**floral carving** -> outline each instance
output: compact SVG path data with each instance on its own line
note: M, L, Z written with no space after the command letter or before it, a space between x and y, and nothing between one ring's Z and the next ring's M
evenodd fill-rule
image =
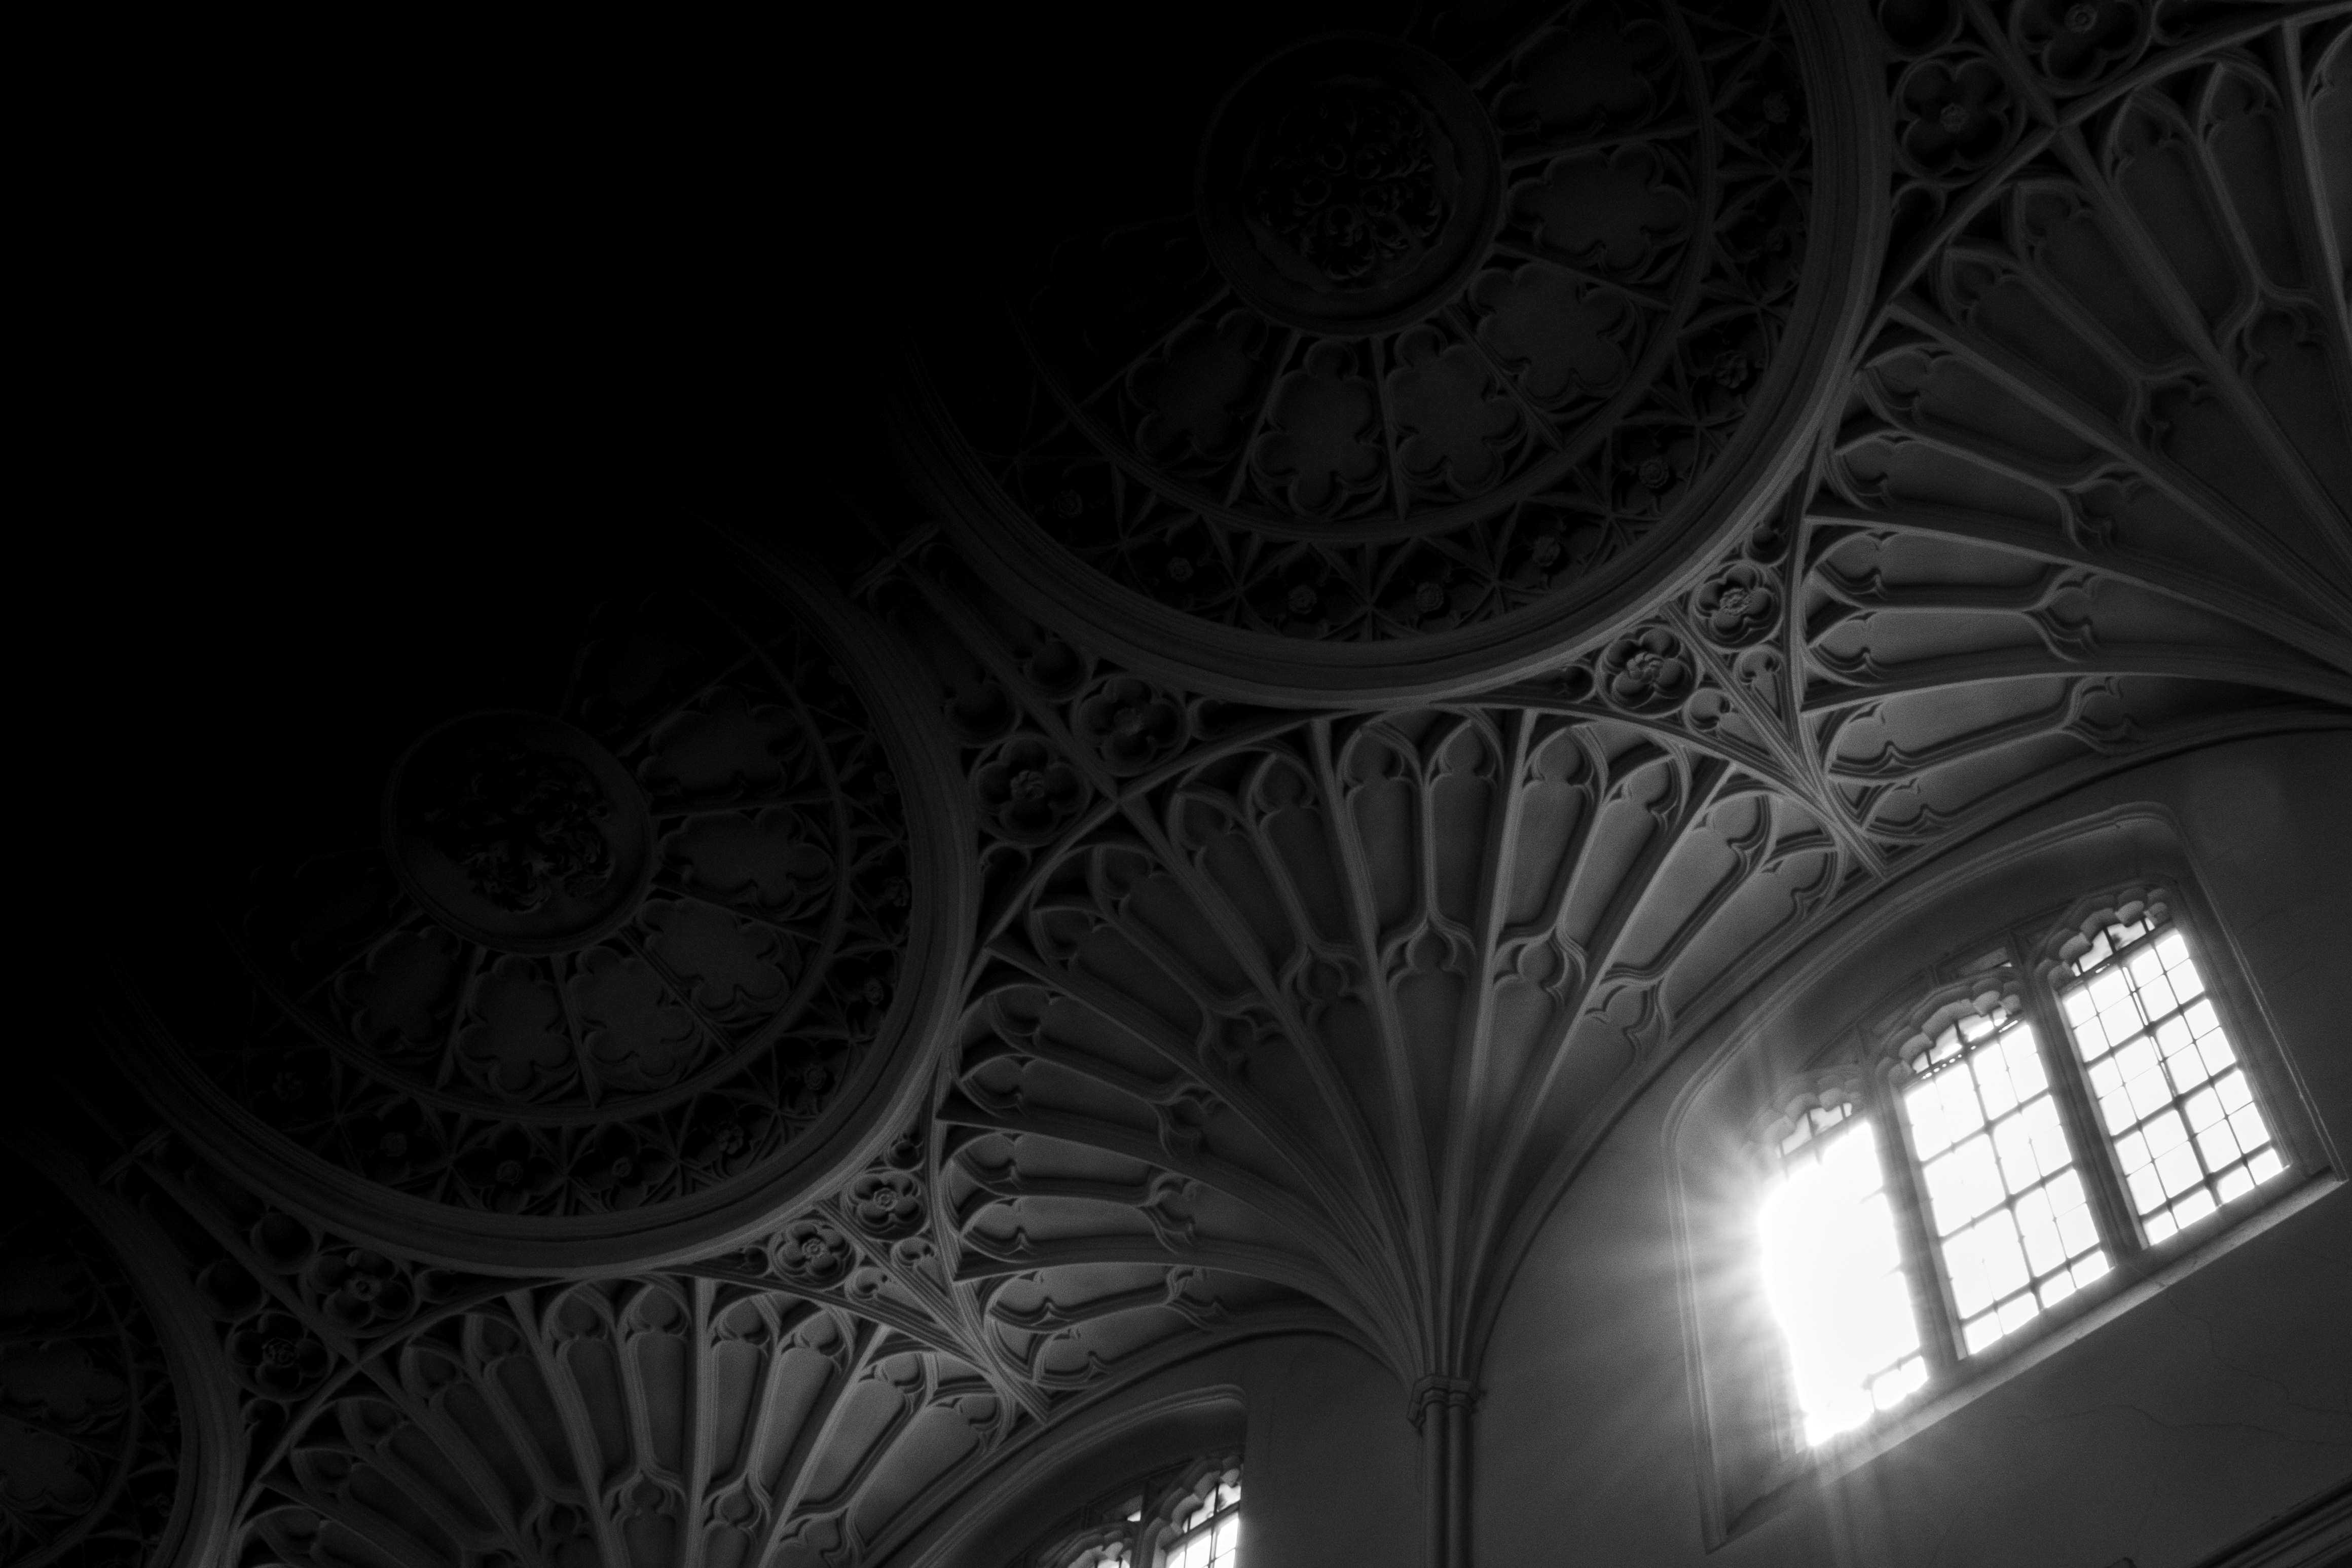
M422 809L421 814L434 845L459 863L482 895L509 912L530 912L542 907L559 891L582 898L601 891L614 872L614 855L599 824L611 810L594 779L576 758L488 743L469 748L456 785Z
M321 1254L310 1268L308 1283L320 1298L323 1312L341 1328L355 1333L404 1319L416 1306L416 1292L404 1271L389 1259L364 1248Z
M1761 319L1738 314L1720 320L1687 338L1681 348L1696 410L1710 419L1735 416L1743 410L1764 376L1771 356L1770 338ZM1758 240L1759 256L1772 247L1769 237Z
M299 1319L281 1311L262 1312L234 1327L224 1343L229 1361L240 1377L253 1392L281 1402L291 1402L312 1391L323 1381L333 1363L328 1348L307 1331Z
M1743 645L1768 632L1777 622L1781 600L1774 574L1768 569L1746 560L1735 560L1718 569L1693 594L1690 610L1712 640L1727 647Z
M1599 663L1599 685L1610 702L1630 712L1644 713L1670 708L1688 695L1695 680L1695 668L1678 639L1664 627L1654 626L1614 641L1603 651Z
M598 1195L612 1207L635 1207L645 1202L651 1192L658 1189L671 1173L675 1161L667 1152L648 1146L625 1128L610 1128L599 1134L585 1145L575 1162L573 1176L583 1190Z
M848 1214L860 1229L877 1238L895 1237L919 1227L927 1209L921 1184L905 1171L884 1169L866 1172L852 1181L844 1197Z
M788 1281L808 1287L824 1287L839 1283L855 1256L849 1241L838 1229L822 1219L806 1218L788 1223L772 1245L772 1255L776 1270Z
M1632 430L1621 437L1615 490L1619 510L1634 516L1652 515L1668 510L1681 498L1699 458L1699 444L1693 435L1667 429L1646 428Z
M973 789L983 821L1000 834L1015 841L1035 843L1049 841L1078 813L1089 793L1083 778L1043 740L1024 734L1004 743L973 774Z
M562 1174L554 1162L530 1134L519 1128L509 1128L462 1153L457 1162L457 1171L482 1206L501 1213L513 1213L530 1207L558 1186Z
M748 1167L773 1146L780 1127L775 1111L753 1102L731 1103L714 1101L700 1107L684 1145L686 1158L717 1176L730 1176Z
M1157 687L1134 676L1120 674L1102 679L1073 709L1074 728L1113 772L1124 775L1143 771L1174 753L1187 737L1184 714L1178 701Z
M1438 162L1442 154L1427 107L1412 92L1390 84L1341 78L1318 83L1265 131L1247 171L1246 208L1330 287L1360 287L1412 269L1446 222L1447 205Z
M1993 61L1976 55L1921 61L1906 73L1897 93L1900 146L1907 162L1920 173L1937 178L1965 175L1986 169L2007 148L2015 130L2015 114L2008 82Z
M2019 39L2046 77L2064 87L2087 86L2137 53L2144 39L2146 11L2136 0L2027 0L2016 12L2015 26Z

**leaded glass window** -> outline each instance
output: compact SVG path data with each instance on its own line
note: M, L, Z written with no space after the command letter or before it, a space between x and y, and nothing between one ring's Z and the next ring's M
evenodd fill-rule
M2241 1061L2181 933L2169 922L2147 915L2101 927L2087 950L2068 965L2074 981L2061 991L2059 1003L2092 1087L2143 1235L2153 1245L2284 1173L2286 1166Z
M1974 1368L2171 1255L2181 1232L2265 1189L2283 1190L2295 1165L2264 1102L2265 1091L2172 903L2146 889L2084 903L2078 917L2018 931L1943 971L1874 1038L1863 1030L1835 1088L1801 1092L1759 1127L1768 1177L1758 1219L1762 1288L1782 1340L1796 1441L1815 1448L1931 1392L1972 1377Z
M1162 1568L1240 1568L1241 1490L1238 1473L1229 1479L1220 1479L1191 1510L1173 1522L1174 1537L1161 1549Z
M1242 1471L1240 1453L1228 1450L1199 1455L1160 1469L1093 1499L1066 1516L1017 1560L1018 1568L1244 1568L1241 1549Z
M1911 1060L1916 1081L1901 1090L1900 1102L1927 1190L1932 1232L1968 1354L1978 1354L2109 1270L2089 1197L2074 1161L2035 1032L2028 1020L1996 1003L1990 1017L1974 1012L1946 1025L1932 1046Z

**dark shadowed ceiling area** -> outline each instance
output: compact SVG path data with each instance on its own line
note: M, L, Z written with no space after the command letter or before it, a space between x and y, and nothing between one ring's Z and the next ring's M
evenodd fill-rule
M826 31L320 37L297 83L244 56L193 96L104 271L129 301L73 383L140 434L104 456L66 532L79 613L47 653L77 745L59 967L80 999L16 1151L41 1200L11 1223L11 1343L76 1343L89 1389L29 1503L8 1494L0 1558L396 1565L883 1564L1055 1423L1212 1345L1296 1328L1339 1334L1391 1371L1416 1411L1469 1401L1489 1328L1531 1234L1616 1118L1689 1040L1815 932L1970 836L2107 771L2237 736L2342 726L2352 712L2352 49L2341 5L1580 0L1569 5L882 16Z

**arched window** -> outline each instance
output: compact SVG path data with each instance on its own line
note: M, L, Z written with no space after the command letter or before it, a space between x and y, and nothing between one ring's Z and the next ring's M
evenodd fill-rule
M1203 1488L1192 1508L1171 1521L1170 1532L1159 1548L1161 1568L1239 1568L1241 1482L1237 1469L1215 1478L1213 1489Z
M1765 1189L1758 1222L1759 1273L1782 1342L1795 1436L1806 1447L1822 1446L1935 1390L1963 1383L1983 1365L2260 1208L2297 1166L2279 1136L2288 1096L2246 1049L2251 1034L2215 983L2215 963L2166 889L2136 886L2085 900L2063 918L1986 939L1861 1031L1858 1059L1794 1083L1753 1130Z
M2147 1241L2156 1244L2284 1173L2285 1162L2257 1092L2183 934L2158 904L2133 919L2103 923L2070 952L2058 1000Z
M1035 1546L1018 1559L1020 1568L1243 1568L1241 1454L1225 1450L1196 1457L1156 1471L1099 1496L1065 1518Z

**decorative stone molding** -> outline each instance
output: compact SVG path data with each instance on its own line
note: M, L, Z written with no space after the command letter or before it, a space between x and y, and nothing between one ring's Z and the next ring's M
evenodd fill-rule
M1919 1056L1932 1049L1951 1027L1965 1020L1993 1019L2025 1011L2022 979L2015 968L2004 967L1930 989L1906 1010L1900 1027L1884 1033L1880 1052L1906 1066L1915 1066Z
M1862 1103L1864 1071L1855 1063L1813 1070L1788 1080L1750 1124L1746 1142L1759 1155L1759 1174L1774 1174L1778 1160L1771 1157L1795 1132L1806 1125L1809 1113L1816 1110L1826 1111Z
M1481 1391L1468 1380L1433 1375L1422 1378L1411 1393L1411 1413L1416 1427L1424 1425L1432 1410L1475 1410Z
M2161 924L2172 915L2175 896L2161 883L2138 881L2082 899L2060 918L2035 955L2042 972L2055 982L2062 967L2070 965L2089 950L2101 931L2109 925L2129 925L2144 919Z

